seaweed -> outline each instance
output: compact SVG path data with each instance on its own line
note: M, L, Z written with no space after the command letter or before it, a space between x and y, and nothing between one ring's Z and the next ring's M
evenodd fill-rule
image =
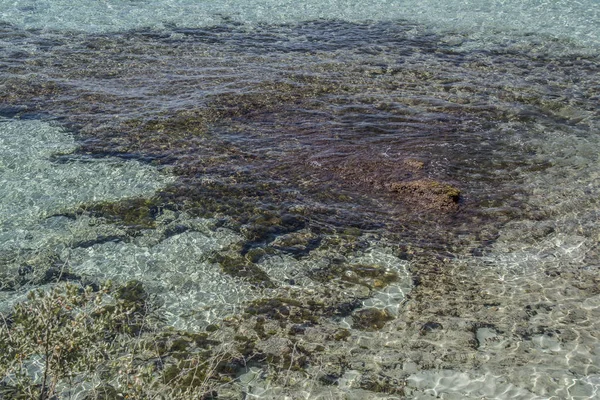
M156 228L155 218L159 215L162 204L162 200L158 197L151 198L132 198L109 202L110 201L88 204L80 207L75 214L88 214L96 217L103 218L110 222L121 224L130 228L141 229Z
M381 289L399 280L398 273L377 265L353 264L331 262L330 265L324 268L319 268L309 271L309 276L316 281L325 283L334 279L353 284L365 286L371 289Z
M275 285L265 271L241 255L237 256L233 256L220 254L216 254L211 259L211 261L218 264L223 272L233 277L242 279L258 287L275 287Z
M253 301L245 308L244 312L249 315L263 315L268 318L276 320L287 321L297 324L316 324L319 320L319 316L315 312L315 307L311 308L306 306L301 302L293 299L283 298L274 298L272 299L261 299Z

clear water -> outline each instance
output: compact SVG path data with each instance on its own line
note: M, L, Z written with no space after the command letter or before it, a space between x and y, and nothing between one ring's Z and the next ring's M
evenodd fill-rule
M2 127L0 141L3 200L0 207L0 233L14 235L16 230L25 229L51 216L69 211L74 207L85 202L107 201L121 198L148 195L169 182L171 178L161 175L157 170L136 162L124 162L118 159L96 159L73 156L69 157L76 149L76 143L72 135L63 129L43 122L32 120L19 121L1 120ZM58 156L63 159L51 159Z
M254 398L398 398L365 389L364 380L373 374L397 382L409 399L600 399L600 229L598 225L600 130L600 3L596 1L308 1L304 2L264 1L0 1L0 113L6 117L0 121L0 262L4 278L24 264L45 265L58 260L76 273L96 279L139 280L161 299L168 323L194 331L240 310L248 300L291 293L317 293L321 284L311 274L340 260L350 265L375 265L397 273L398 281L363 300L364 307L384 308L396 318L374 333L352 329L352 337L338 349L348 356L349 367L333 387L303 381L289 388L271 386L252 371L239 380ZM77 208L100 202L158 195L167 189L178 208L161 210L154 225L132 235L125 227L88 215L72 216ZM463 191L458 213L416 213L385 191L385 183L409 176L448 181ZM258 290L249 283L223 273L211 256L222 252L238 253L249 244L269 251L255 263L276 285L275 289ZM246 208L306 216L306 223L251 241L256 220L246 214ZM3 310L19 299L31 286L0 291ZM362 228L355 242L341 233L350 228ZM331 322L351 329L352 315ZM323 355L323 364L334 363L336 354ZM313 250L303 238L322 240ZM194 209L206 207L211 215L196 215Z
M548 35L552 37L569 38L592 45L599 45L598 32L600 25L600 5L597 1L499 0L488 1L476 0L439 2L430 0L419 1L395 0L378 1L362 0L305 1L300 4L294 1L254 0L242 2L176 0L132 1L98 1L84 2L23 0L19 1L3 0L0 4L0 18L4 21L29 29L52 29L97 32L117 31L143 28L159 29L175 26L192 28L219 24L229 19L250 25L260 23L291 23L321 19L338 19L348 21L406 20L425 23L437 29L478 33L487 38L497 34L506 35L513 31Z

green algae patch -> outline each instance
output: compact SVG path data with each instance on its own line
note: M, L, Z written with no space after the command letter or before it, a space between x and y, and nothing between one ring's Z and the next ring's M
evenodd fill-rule
M257 263L265 256L271 254L275 254L275 250L271 247L256 247L248 250L244 256L246 260L247 260L252 263Z
M140 229L156 228L155 219L163 202L158 198L141 198L125 199L117 201L109 201L90 204L80 207L76 214L89 214L95 217L103 218L111 222L121 224L125 226Z
M283 110L291 104L296 104L301 101L310 100L320 96L338 93L347 93L352 90L351 86L342 83L338 83L323 79L312 74L306 75L295 74L287 77L291 82L286 82L279 80L270 80L254 83L251 91L244 93L224 93L212 96L209 105L221 118L234 118L244 116L251 118L256 115Z
M153 350L162 356L185 353L194 350L206 350L219 345L220 341L214 340L210 338L209 334L184 331L178 330L172 328L168 328L160 333L155 335L144 343L144 347L149 350Z
M306 225L306 217L302 216L297 213L265 204L270 202L285 203L289 201L288 195L277 184L258 180L256 176L244 173L235 176L236 184L231 184L209 180L199 183L192 179L184 179L178 184L164 190L161 194L169 204L182 204L186 211L195 217L208 218L228 218L231 224L246 238L249 243L267 243L273 240L278 236L303 229ZM181 170L182 174L190 171Z
M195 354L166 365L162 371L162 383L169 386L173 392L180 394L187 395L191 394L190 391L202 391L207 389L214 385L222 385L233 381L238 371L244 367L230 354L213 354L208 352L203 354ZM208 390L204 395L214 392Z
M82 400L123 400L124 398L122 394L113 386L107 383L103 383L96 387L95 387L92 393L88 393Z
M366 374L359 380L359 387L362 389L377 393L380 393L396 395L404 395L404 382L400 382L397 380L381 374Z
M357 237L361 236L362 232L359 228L355 227L348 227L350 228L346 228L343 232L342 231L343 235Z
M210 335L206 333L201 333L184 331L171 328L167 329L149 338L144 343L144 347L148 350L156 351L162 357L171 356L180 359L188 357L190 352L194 352L209 350L221 344L220 341L212 339Z
M396 282L399 278L397 273L380 266L374 265L360 265L351 265L351 268L345 272L349 280L355 277L359 280L357 283L366 284L371 287L379 289L387 286L392 283ZM355 275L349 274L349 272L353 273Z
M246 308L244 312L249 315L261 315L272 320L288 321L294 323L318 323L318 316L316 307L307 307L301 302L293 299L285 298L275 298L273 299L262 299L251 302Z
M382 289L395 282L400 278L397 273L386 268L376 265L352 264L337 264L333 263L325 268L321 268L310 271L310 277L319 282L325 283L332 280L337 280L352 284L365 286L371 289Z
M146 291L143 286L142 282L136 280L132 280L127 282L126 284L120 287L116 291L115 298L124 302L124 304L133 309L137 312L145 311L147 308L148 295Z
M270 247L276 250L290 254L298 258L309 255L308 254L313 250L319 247L322 240L322 237L308 230L301 230L276 237L270 244Z
M81 283L83 286L96 285L92 280L73 271L60 257L55 251L38 251L24 258L15 263L10 263L9 259L0 259L0 265L4 264L2 270L0 270L0 291L14 291L25 286L31 285L38 286L68 281Z
M140 281L131 280L113 290L110 285L105 286L107 291L111 291L114 298L114 302L104 305L96 310L92 315L96 318L105 318L116 313L121 309L126 314L122 319L112 319L110 328L115 332L135 336L141 334L144 329L148 328L147 321L152 312L155 311L156 307Z
M177 112L171 116L158 117L150 120L145 121L137 119L132 119L124 122L123 126L130 129L134 129L149 132L156 132L162 134L182 136L191 135L203 135L207 133L209 125L217 120L218 116L214 111L204 110L184 110Z
M130 281L113 289L99 292L111 295L110 304L98 301L98 308L91 315L91 321L110 321L107 327L113 330L112 335L102 331L100 338L115 347L102 362L107 364L108 374L125 372L136 383L131 387L108 390L112 394L141 398L148 393L167 393L172 399L187 399L193 393L201 397L238 398L240 388L236 383L239 376L249 372L249 368L259 368L268 379L280 382L312 376L313 370L336 345L344 345L352 336L350 330L340 329L338 323L331 323L330 317L340 315L339 308L350 312L361 304L354 304L347 310L344 301L352 303L343 293L337 293L276 289L282 296L257 300L247 303L243 314L225 319L202 332L190 332L160 325L160 319L152 320L152 298L139 281ZM338 360L333 356L332 360L340 363L328 367L327 374L340 377L345 367L343 358ZM382 385L364 385L368 390L386 393L391 389ZM135 322L141 329L134 330L122 329L126 322ZM132 361L123 368L124 357ZM372 317L369 322L370 326L378 324ZM373 274L368 268L365 277Z
M103 380L99 388L128 374L133 385L122 386L116 391L110 390L104 391L119 398L140 398L139 393L149 394L166 390L156 380L157 372L155 345L151 352L144 351L143 341L153 342L160 329L147 315L142 315L139 321L145 327L133 335L121 331L121 327L132 321L132 311L119 296L119 289L112 290L110 285L94 290L90 285L84 289L77 285L59 284L47 291L39 290L30 292L27 301L16 304L11 314L11 323L0 325L0 377L3 381L2 394L8 398L36 398L45 399L62 397L59 387L63 384L76 385L83 382L96 372L100 372ZM26 372L33 361L39 357L44 380L40 380ZM92 391L87 398L98 398L98 391ZM138 298L141 291L135 289ZM123 297L133 300L128 294Z
M347 329L342 328L335 332L334 337L333 335L334 340L339 341L346 341L351 335L350 331Z
M459 189L449 184L429 179L418 179L416 180L390 183L389 187L391 191L396 193L405 201L410 205L420 210L440 211L445 212L457 210L461 194Z
M353 321L353 328L362 330L371 331L379 330L383 328L386 323L394 319L394 317L387 311L374 308L367 308L356 312L352 315Z
M305 227L305 222L303 218L287 213L278 212L267 210L262 210L249 217L248 222L239 230L250 242L270 242L281 235L284 234L297 231Z
M242 279L256 286L268 288L276 286L271 280L266 272L250 261L242 256L233 256L220 254L216 254L211 259L211 261L218 264L223 272L233 277Z

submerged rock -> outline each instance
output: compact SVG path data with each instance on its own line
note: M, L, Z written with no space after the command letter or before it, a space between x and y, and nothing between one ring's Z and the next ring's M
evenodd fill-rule
M398 395L404 395L404 382L396 379L391 378L382 374L376 374L372 373L370 374L364 374L361 378L359 383L359 387L368 391L378 393L382 393Z
M433 180L425 179L411 181L390 183L389 187L391 191L398 194L400 198L406 202L412 207L421 210L449 212L458 210L459 201L461 193L459 189L451 185Z
M296 324L311 323L316 323L319 318L319 314L314 312L322 308L317 304L309 305L293 299L279 298L273 299L263 299L252 302L244 311L249 315L263 315L270 319L289 321Z
M380 266L376 265L353 264L339 263L332 262L328 267L314 269L309 272L309 276L313 279L320 282L325 283L332 280L338 280L349 283L368 287L370 289L380 289L385 287L394 282L398 281L398 274Z
M156 227L155 220L158 214L161 201L157 198L131 198L115 201L94 203L80 207L77 213L80 214L86 213L96 217L102 217L112 222L116 222L126 226L139 229L152 228Z
M274 287L275 285L271 280L267 273L251 261L240 255L217 254L212 257L212 261L216 263L220 266L222 271L228 275L246 280L251 284L260 287Z
M83 275L74 272L67 262L61 259L59 255L52 251L46 251L42 250L27 257L27 253L22 256L13 255L12 260L2 260L2 271L0 271L0 291L13 291L25 286L33 285L36 286L43 286L49 284L55 284L59 282L77 282L84 286L91 286L97 289L98 285L95 280Z
M121 201L121 194L88 208L89 214L138 231L156 227L159 210L167 203L196 216L213 217L244 236L245 242L231 252L217 248L208 269L199 268L210 256L195 252L184 253L193 262L184 268L176 262L182 247L163 247L164 263L182 272L166 286L203 286L192 274L207 276L210 270L236 277L230 287L247 281L263 297L243 305L244 314L223 334L236 349L218 354L202 340L176 336L166 339L161 354L147 357L166 381L193 387L217 377L203 366L212 359L224 378L234 380L240 359L264 363L287 384L326 358L326 383L356 385L372 392L394 393L395 382L386 378L403 360L407 370L488 368L477 353L487 349L476 344L501 337L490 329L471 332L460 326L460 321L500 319L497 330L523 332L517 347L544 333L534 329L548 317L502 308L514 289L531 297L539 288L534 281L526 288L468 273L455 274L446 267L451 263L419 265L421 254L440 255L449 250L461 260L461 250L475 243L487 247L496 227L539 206L527 203L528 187L521 178L530 173L540 174L561 156L536 154L548 133L557 131L568 140L580 137L592 144L598 68L597 58L556 57L537 45L532 52L511 46L487 53L441 46L436 35L420 35L400 22L380 25L323 21L316 23L265 27L171 32L181 37L137 31L104 36L107 47L85 47L91 38L71 35L67 44L19 58L7 58L11 76L5 80L0 98L7 104L21 104L50 113L60 121L74 126L83 140L78 154L115 155L170 166L180 178L156 203L138 197L149 195L148 191L129 193L138 199ZM408 300L389 289L376 308L362 308L366 297L389 288L397 277L366 259L352 263L349 255L366 252L362 232L396 232L402 258L409 260L417 289ZM291 289L268 275L259 263L276 252L291 254L300 262L322 251L324 262L310 267L304 277L317 289L300 292L302 284L296 275L289 279ZM596 269L578 272L576 288L570 286L567 301L597 294ZM119 300L143 316L147 301L143 288L133 282ZM200 247L185 225L173 226L163 236L189 240L189 248ZM14 45L34 48L47 32L29 31ZM277 31L303 39L286 43L265 41L263 36ZM561 323L583 321L599 320L565 308ZM569 263L545 270L556 279L567 279ZM532 357L521 356L497 361L512 370ZM534 187L540 197L557 199L544 184ZM578 365L561 365L562 370L575 371L586 364L560 354ZM396 320L387 310L391 299L401 307ZM595 250L586 254L585 269L596 265ZM65 203L69 206L97 200L87 195ZM563 291L559 286L541 286L549 297ZM122 237L105 235L100 242L82 241L80 248ZM306 41L306 32L314 30L324 41ZM349 315L357 332L339 327ZM593 194L595 184L583 178L581 187ZM156 70L156 59L169 68L169 75ZM501 320L503 313L520 318L516 323ZM381 341L382 328L396 333ZM300 42L308 51L289 51ZM20 270L23 276L31 275L31 265ZM386 376L372 372L383 364ZM364 375L351 379L351 367ZM68 159L58 156L54 161L70 165ZM546 362L548 351L534 356ZM383 349L395 346L397 351L387 355ZM354 39L371 35L362 45ZM93 249L110 263L118 262ZM137 269L146 278L151 269ZM166 279L164 273L151 276L157 280ZM19 227L11 212L8 222ZM574 225L593 218L584 215ZM553 123L566 118L571 125ZM189 307L192 296L181 301ZM39 193L48 194L54 183ZM579 305L564 303L574 311ZM519 376L532 374L521 368ZM553 99L558 90L564 98ZM217 293L229 301L228 293Z
M370 331L382 329L386 323L394 319L394 317L386 310L382 310L374 308L369 308L360 310L352 314L353 324L353 328L358 329Z

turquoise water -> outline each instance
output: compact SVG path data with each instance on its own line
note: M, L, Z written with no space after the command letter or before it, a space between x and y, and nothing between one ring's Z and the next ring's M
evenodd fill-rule
M337 19L355 22L359 21L404 20L425 23L436 29L473 32L486 36L497 35L506 35L513 31L548 35L552 37L570 38L595 47L600 43L597 34L600 24L600 4L593 0L584 1L502 0L487 1L479 0L437 2L433 1L360 1L354 0L308 1L301 2L256 0L241 2L175 0L169 1L98 1L84 2L54 1L5 1L0 2L0 18L4 21L29 29L51 29L102 32L144 28L159 29L174 25L184 27L201 27L219 24L228 19L252 25L258 23L290 23L320 19Z
M324 324L311 327L298 343L327 346L303 372L275 382L267 378L267 368L248 367L234 384L250 398L578 399L600 398L600 238L598 197L600 189L600 2L588 1L275 1L0 1L0 310L6 312L34 287L53 285L38 276L55 267L67 268L83 282L139 280L157 298L167 325L196 332L240 313L251 300L271 298L325 299L355 308L328 316ZM358 309L385 310L392 318L380 329L360 329ZM371 277L368 285L350 285L364 266L396 276L390 285ZM262 274L227 273L222 260L229 257ZM331 341L324 332L331 329L349 329L347 341ZM140 213L126 214L106 204L131 205ZM461 190L457 203L446 195L453 190ZM268 350L278 338L258 344Z

